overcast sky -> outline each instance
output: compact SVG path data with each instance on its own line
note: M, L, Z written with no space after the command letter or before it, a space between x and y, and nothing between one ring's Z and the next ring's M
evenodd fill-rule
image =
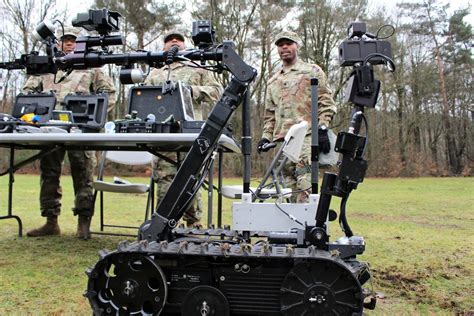
M69 12L68 12L71 19L75 17L77 13L82 12L86 12L94 1L92 0L70 0L62 1L60 0L56 3L59 5L67 5ZM455 10L460 8L464 8L469 4L471 8L471 14L464 20L474 26L474 15L472 11L473 9L474 0L444 0L444 3L450 3L450 10ZM403 1L369 0L369 8L373 9L384 6L388 9L394 8L398 2L402 2ZM172 2L181 3L189 3L189 0L175 0ZM408 0L405 2L420 2L423 0Z
M474 26L474 21L473 6L474 0L444 0L443 3L450 3L450 11L452 11L470 6L471 8L471 14L465 18L465 21ZM388 9L395 8L397 3L404 2L422 2L422 0L407 0L405 1L399 0L391 2L387 1L373 0L369 0L369 7L370 9L384 6Z

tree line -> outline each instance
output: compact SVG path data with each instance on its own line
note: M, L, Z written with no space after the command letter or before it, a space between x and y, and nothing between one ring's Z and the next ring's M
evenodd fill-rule
M442 0L425 0L415 3L398 3L389 10L383 7L371 9L367 0L274 1L266 0L211 0L188 3L135 0L96 0L92 6L98 8L107 7L122 13L121 32L127 39L120 51L143 50L158 50L162 48L162 37L167 30L178 29L190 34L190 19L207 19L212 20L218 40L230 39L235 42L238 53L259 72L252 86L252 135L255 143L260 139L268 78L280 67L273 39L283 28L298 32L303 42L299 54L303 60L320 65L328 75L339 110L332 127L336 132L347 128L351 106L344 102L344 88L351 69L338 65L338 46L347 36L347 27L351 21L367 22L368 31L374 33L383 25L394 25L396 32L390 39L396 71L390 74L378 65L375 73L382 85L376 109L367 109L369 144L367 155L370 176L470 175L474 174L474 108L472 82L473 67L472 50L473 37L472 26L465 21L472 8L466 7L454 11ZM54 0L27 0L20 2L4 0L0 13L3 21L0 27L1 59L6 61L40 46L32 40L31 33L35 25L43 19L65 19L67 9L59 10ZM7 113L24 80L24 74L20 72L3 72L3 96L0 111ZM115 80L118 93L118 105L114 117L121 118L127 110L127 87L118 83L118 67L108 66L109 73ZM254 153L254 171L261 172L267 166L271 155L258 155ZM233 157L225 161L226 170L237 176L241 173L241 161ZM238 110L231 122L235 135L240 136L241 116ZM224 86L229 79L225 74L216 77Z

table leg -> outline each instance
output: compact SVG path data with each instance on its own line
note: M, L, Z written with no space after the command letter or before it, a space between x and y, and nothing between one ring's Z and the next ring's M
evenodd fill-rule
M15 171L14 164L14 149L13 145L10 149L10 155L9 168L7 173L9 174L8 196L7 215L8 216L0 216L0 220L6 219L10 219L12 218L17 220L19 228L19 237L22 237L22 222L19 216L12 215L12 198L13 194L14 172Z

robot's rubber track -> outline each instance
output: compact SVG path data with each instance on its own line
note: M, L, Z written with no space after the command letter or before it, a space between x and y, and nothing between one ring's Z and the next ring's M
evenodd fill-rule
M145 242L121 243L116 251L101 251L99 260L94 267L87 271L89 278L88 286L85 296L89 299L95 315L159 314L166 315L310 315L318 314L331 315L362 315L364 297L361 285L366 279L367 269L366 265L355 260L341 260L336 253L320 250L312 246L304 248L296 248L291 245L278 245L261 242L254 245L223 240L204 240L193 237L185 237L171 242Z

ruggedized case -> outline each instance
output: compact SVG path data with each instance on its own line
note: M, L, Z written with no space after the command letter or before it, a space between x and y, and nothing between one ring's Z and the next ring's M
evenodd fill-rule
M12 116L15 118L20 118L27 114L33 114L39 119L36 123L45 123L49 121L52 117L52 111L54 110L56 103L56 97L54 93L50 92L46 93L29 93L25 94L21 93L16 96L15 103L12 112Z
M93 95L69 94L64 98L64 109L72 112L74 123L85 132L98 132L105 124L107 117L108 97L106 93L101 93Z
M141 86L130 88L128 113L137 112L137 117L144 120L151 114L154 115L154 120L158 123L166 121L171 116L178 122L194 120L194 113L190 89L186 87L179 81L170 83L163 88L163 85L153 86ZM163 94L163 90L165 90L166 94Z

